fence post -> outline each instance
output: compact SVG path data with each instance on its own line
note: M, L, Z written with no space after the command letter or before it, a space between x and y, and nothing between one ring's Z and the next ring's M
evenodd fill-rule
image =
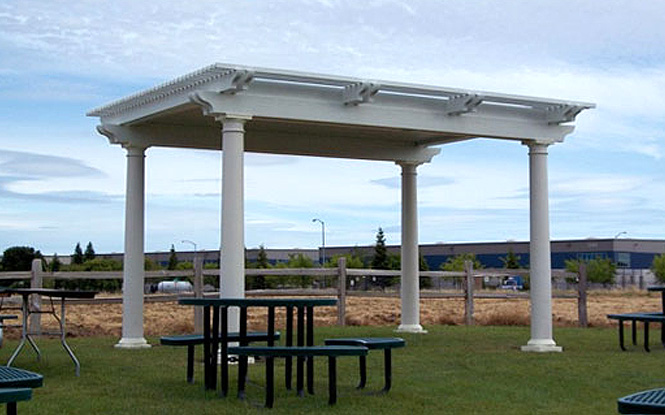
M587 278L586 263L580 263L578 273L579 280L578 285L578 319L580 327L588 328L587 301Z
M202 271L203 265L203 258L196 257L194 260L194 296L197 298L201 298L203 295L203 275ZM197 334L203 334L203 307L194 307L194 332Z
M473 296L474 288L473 265L472 261L465 261L464 265L465 279L465 284L464 288L465 292L465 325L474 325L474 301Z
M31 266L31 275L30 288L42 288L43 277L42 274L42 259L33 259ZM41 313L31 314L29 323L30 327L30 331L39 335L41 334ZM34 293L31 297L31 303L27 306L34 310L41 311L41 297Z
M346 291L347 274L346 271L346 258L341 256L338 260L338 284L339 288L338 309L338 325L343 326L345 325L345 313Z

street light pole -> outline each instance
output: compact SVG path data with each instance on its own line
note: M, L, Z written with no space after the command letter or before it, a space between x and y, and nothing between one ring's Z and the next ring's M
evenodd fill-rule
M321 224L322 230L322 256L320 260L321 267L322 266L324 266L326 257L325 254L325 223L322 219L315 218L311 220L313 221L311 222L318 222Z
M197 244L194 242L190 240L182 240L181 243L184 243L193 245L194 249L194 253L193 262L194 264L196 262L197 254Z

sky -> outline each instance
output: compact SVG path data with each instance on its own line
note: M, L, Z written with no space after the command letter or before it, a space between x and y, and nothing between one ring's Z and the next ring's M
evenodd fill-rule
M271 68L596 103L597 108L579 114L572 134L548 150L551 239L607 238L665 239L665 24L665 2L654 0L555 0L444 0L321 0L243 1L211 0L183 1L1 0L0 5L0 252L11 246L32 246L46 254L70 255L78 241L84 246L90 241L97 252L123 252L126 152L96 132L97 118L85 116L89 110L217 62ZM320 218L325 224L327 246L374 244L377 228L384 229L388 244L400 244L400 168L393 163L247 154L245 172L245 240L247 248L317 248L322 243ZM445 145L431 163L419 167L419 239L421 243L529 240L528 148L518 142L480 139ZM146 160L146 251L191 250L195 242L198 249L219 249L220 241L221 152L150 148Z

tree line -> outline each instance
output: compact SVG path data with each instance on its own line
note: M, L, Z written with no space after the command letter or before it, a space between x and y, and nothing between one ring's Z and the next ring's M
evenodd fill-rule
M0 264L0 271L30 271L33 259L42 259L44 269L50 272L121 271L124 265L119 261L97 257L92 242L88 242L84 251L78 241L71 256L71 263L66 264L61 261L56 252L48 263L40 251L28 246L16 246L5 249ZM323 267L336 267L340 257L345 257L348 268L362 269L397 270L401 269L401 259L399 254L389 253L386 246L386 237L382 228L378 228L371 256L364 255L357 249L348 254L338 255L326 259ZM616 271L616 264L607 258L595 258L589 260L573 259L565 261L566 270L575 273L579 272L580 265L585 263L588 281L608 285L614 282ZM313 285L327 285L326 281L318 281L305 276L281 277L259 276L247 276L246 289L264 289L284 287L308 287ZM284 268L312 268L316 265L311 258L302 254L291 254L288 260L273 264L269 261L264 244L261 244L255 261L246 261L246 267L257 269ZM78 279L76 280L57 280L53 283L56 288L75 289L85 289L101 291L119 291L122 286L122 279L108 280ZM464 262L472 261L474 269L482 269L483 265L472 252L449 257L438 269L445 271L464 272ZM169 259L165 268L169 270L182 270L193 269L193 263L186 261L179 261L174 245L171 245ZM651 269L658 281L665 284L665 253L654 257ZM364 283L382 290L399 283L399 277L380 277ZM521 258L511 250L502 260L504 269L516 269L526 267L521 264ZM158 270L163 267L146 257L145 262L145 270ZM420 288L430 288L431 278L420 278ZM421 255L420 260L420 271L430 271L429 265ZM218 285L217 277L207 276L205 283L214 286ZM204 268L218 268L217 263L206 263ZM20 284L24 281L9 281L14 285ZM527 276L524 283L527 289L529 281Z

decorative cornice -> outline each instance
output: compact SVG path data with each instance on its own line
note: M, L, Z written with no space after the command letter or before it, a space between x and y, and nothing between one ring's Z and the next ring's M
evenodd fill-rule
M343 98L339 105L353 105L371 102L373 97L382 93L414 97L442 99L444 103L444 114L457 115L475 111L485 105L508 106L537 114L546 123L552 125L574 121L575 117L584 109L594 108L596 104L511 95L403 83L370 81L354 78L269 69L264 69L222 64L214 64L155 87L90 111L87 116L109 117L117 115L166 99L175 95L187 95L194 91L206 90L217 93L234 94L245 90L254 79L263 82L299 85L308 85L338 88L343 91Z

